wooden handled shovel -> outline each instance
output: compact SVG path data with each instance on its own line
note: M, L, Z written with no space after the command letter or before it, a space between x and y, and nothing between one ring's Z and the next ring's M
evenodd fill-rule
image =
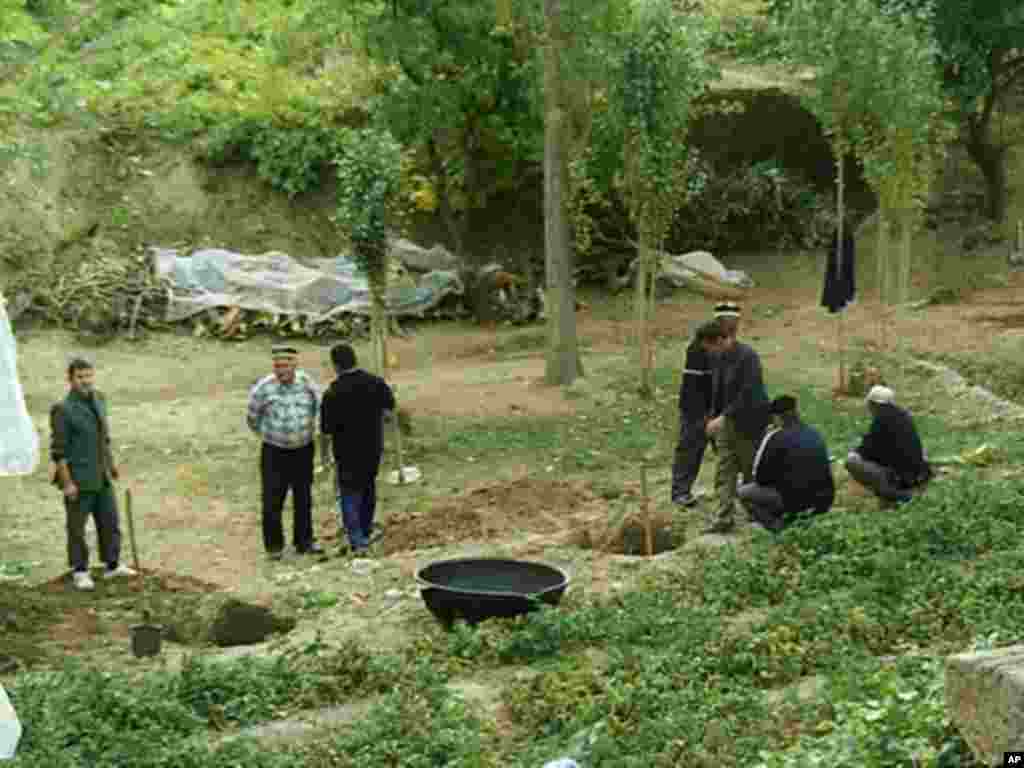
M125 511L128 525L129 537L132 553L134 568L137 574L140 585L143 583L143 575L139 560L134 521L132 498L131 488L125 488Z

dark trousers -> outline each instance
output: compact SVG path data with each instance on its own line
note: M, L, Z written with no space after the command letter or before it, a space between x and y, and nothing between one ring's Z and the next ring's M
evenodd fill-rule
M284 549L284 538L282 522L282 512L288 491L292 490L293 514L293 544L298 551L306 551L314 541L312 521L312 491L314 456L314 444L296 449L282 449L263 442L261 452L262 509L262 529L264 545L268 552L278 552Z
M72 571L88 571L89 552L86 540L86 524L89 518L93 519L97 534L100 556L109 568L116 568L119 563L121 541L116 500L112 485L108 483L102 490L95 492L82 492L73 500L65 499L68 560Z
M750 482L743 485L738 489L737 494L741 502L746 508L753 519L760 523L766 528L773 531L781 530L785 526L784 502L780 493L773 487Z
M704 421L703 417L695 420L682 416L680 420L680 433L676 448L672 470L671 497L675 499L689 493L698 475L707 444Z
M338 508L340 521L348 536L352 550L363 549L368 546L373 527L376 503L376 478L371 478L368 484L358 489L343 487L339 482L337 490Z
M889 468L875 462L866 459L855 453L849 456L845 464L846 468L851 476L859 483L872 491L882 500L900 502L909 500L912 496L909 490L898 483L894 474Z

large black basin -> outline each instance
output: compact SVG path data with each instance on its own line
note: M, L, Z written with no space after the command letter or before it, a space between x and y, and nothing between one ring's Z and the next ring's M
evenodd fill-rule
M463 558L435 562L421 569L417 574L424 602L437 619L449 629L458 617L472 625L489 618L510 617L533 611L542 603L557 605L569 583L569 577L561 570L541 563L495 558Z

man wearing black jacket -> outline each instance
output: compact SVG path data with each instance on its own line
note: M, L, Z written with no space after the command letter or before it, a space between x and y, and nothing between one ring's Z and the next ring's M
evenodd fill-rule
M710 321L701 325L687 348L679 395L680 431L672 471L671 496L673 503L690 508L697 502L692 493L692 487L698 475L707 443L706 427L711 403L711 359L705 346L716 344L723 336L717 321Z
M393 413L396 406L392 390L383 379L359 368L354 350L347 344L338 344L331 349L331 359L338 376L324 395L321 409L322 457L327 462L326 442L330 442L336 467L338 506L341 526L347 534L351 550L357 553L368 549L373 531L376 505L376 480L383 453L383 419Z
M835 489L827 447L820 433L800 420L795 397L781 396L772 401L768 410L775 422L775 428L766 433L756 453L753 464L753 482L745 483L738 491L739 498L754 519L770 531L779 531L803 512L818 514L828 511L834 501Z
M858 482L871 490L885 502L904 503L912 498L911 491L926 484L932 478L932 470L925 457L921 441L910 414L895 404L893 390L883 386L874 386L867 396L866 403L873 417L869 430L855 450L849 453L845 465L851 476Z
M715 315L726 338L713 356L712 395L712 416L706 427L707 436L715 438L718 454L715 482L718 505L717 517L708 533L728 533L734 529L735 502L739 475L750 478L755 449L765 432L770 418L767 412L769 401L764 387L761 361L756 351L737 340L740 308L732 303L716 306Z

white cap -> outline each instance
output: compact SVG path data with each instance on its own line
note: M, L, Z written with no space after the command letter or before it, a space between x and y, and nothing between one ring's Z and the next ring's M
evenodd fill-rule
M867 395L866 402L870 403L885 404L893 404L895 397L893 390L887 387L879 385L874 385Z

